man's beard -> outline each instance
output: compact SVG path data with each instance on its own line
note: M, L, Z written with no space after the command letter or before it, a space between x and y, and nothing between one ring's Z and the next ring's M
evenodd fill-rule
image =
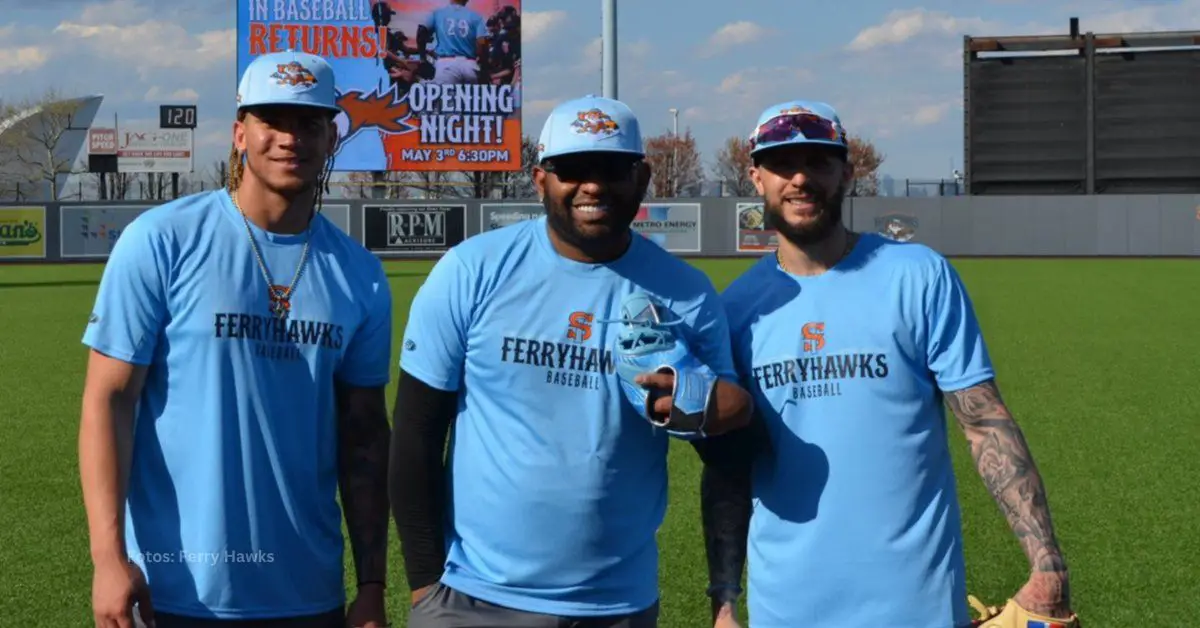
M842 183L833 195L824 194L819 190L811 190L811 197L820 199L816 204L816 221L798 227L788 224L784 219L782 213L782 199L776 204L764 203L764 208L766 227L775 230L781 237L798 246L808 246L822 242L834 234L842 221L846 185Z
M588 233L576 222L571 207L557 204L547 198L543 203L549 225L561 240L585 252L601 251L612 245L623 241L636 213L636 207L631 211L624 209L615 210L608 223L607 233Z

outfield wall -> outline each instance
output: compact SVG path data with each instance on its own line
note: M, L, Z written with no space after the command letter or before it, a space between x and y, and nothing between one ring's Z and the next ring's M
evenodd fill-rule
M1028 197L875 197L846 199L844 221L857 231L881 233L899 239L924 243L949 256L1200 256L1200 195L1121 195ZM432 258L470 236L542 214L540 203L487 200L388 201L336 199L326 203L323 211L334 223L383 258ZM104 261L122 230L150 205L133 201L102 203L0 204L0 261ZM633 226L674 253L687 257L750 257L775 249L776 235L762 224L761 204L754 199L702 198L646 203Z

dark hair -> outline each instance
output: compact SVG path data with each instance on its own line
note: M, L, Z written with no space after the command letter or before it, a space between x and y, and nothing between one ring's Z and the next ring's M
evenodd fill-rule
M381 0L372 5L371 10L372 19L376 27L381 27L389 25L395 11L387 0Z

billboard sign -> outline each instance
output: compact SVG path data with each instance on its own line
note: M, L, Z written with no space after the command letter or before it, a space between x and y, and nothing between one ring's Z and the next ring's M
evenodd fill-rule
M632 225L634 229L671 253L699 253L701 249L700 203L683 203L681 204L645 204L640 207Z
M90 128L88 135L88 155L117 155L117 130L114 128Z
M113 206L63 206L60 210L60 238L61 254L63 258L105 258L109 256L124 229L142 213L149 209L150 205Z
M122 127L117 130L117 168L120 173L189 173L193 171L193 151L194 129L161 129L150 126L143 127Z
M2 207L0 211L0 258L13 259L44 259L46 255L46 240L45 235L46 207Z
M737 203L736 208L737 252L774 252L778 246L778 236L775 230L767 228L765 215L762 202L755 203Z
M365 246L368 250L381 255L421 255L440 254L466 239L466 205L431 204L421 205L409 204L363 205L363 222Z
M525 220L536 219L545 215L544 206L540 203L507 203L503 204L481 204L481 232L489 231L512 225Z
M319 55L329 61L334 71L339 104L344 112L337 117L339 143L333 166L336 171L519 171L522 167L520 0L475 0L462 9L447 0L340 0L336 2L288 2L268 0L237 0L237 81L252 60L262 55L291 49ZM418 29L433 33L423 48L418 45ZM477 58L481 47L486 57Z

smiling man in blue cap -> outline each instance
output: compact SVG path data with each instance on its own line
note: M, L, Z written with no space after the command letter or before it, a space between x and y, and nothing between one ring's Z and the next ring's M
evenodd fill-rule
M79 439L80 468L94 565L93 610L98 627L188 628L228 625L269 628L383 628L388 520L386 474L388 431L384 390L390 375L391 295L380 261L320 214L321 196L331 168L336 136L332 120L338 111L332 70L324 60L308 54L285 52L258 57L246 70L238 86L229 187L176 200L143 213L121 235L107 263L83 341L90 348ZM359 594L346 611L342 521L344 515L354 555Z
M719 626L737 626L733 610L748 552L748 609L751 628L853 628L858 627L955 628L970 627L959 506L943 407L948 402L968 440L980 474L1011 524L1030 562L1031 577L1014 599L1028 610L1058 617L1071 618L1066 566L1052 526L1044 488L1020 429L1001 399L989 353L965 287L950 262L927 246L851 232L842 222L842 203L855 175L845 131L834 108L821 102L793 101L764 110L749 140L753 164L750 175L763 201L767 226L779 234L778 250L755 264L724 291L736 366L758 409L749 428L710 439L710 455L701 479L715 623Z
M481 626L646 628L657 625L659 589L656 535L666 510L668 437L704 440L701 431L715 435L747 422L750 396L735 383L724 310L707 276L630 228L651 180L637 118L624 103L606 98L586 97L561 103L549 115L540 137L534 178L546 215L475 236L445 253L413 300L405 331L395 409L390 487L413 603L409 626L416 628ZM453 425L448 458L442 458ZM660 365L671 367L641 379Z

